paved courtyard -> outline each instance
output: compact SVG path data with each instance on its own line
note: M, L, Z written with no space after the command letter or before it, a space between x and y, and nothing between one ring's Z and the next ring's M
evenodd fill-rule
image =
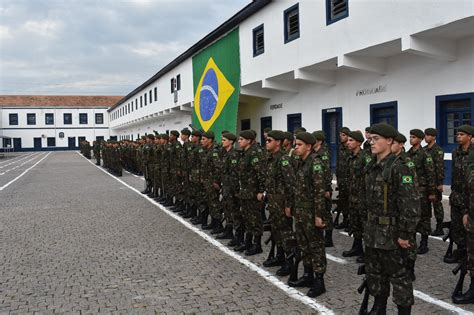
M104 314L249 313L294 314L322 313L356 314L362 297L356 291L363 277L356 275L357 265L354 259L346 259L340 254L351 246L351 239L344 234L335 233L336 247L328 249L327 293L315 299L305 297L306 290L296 291L286 286L286 279L274 276L275 269L261 267L268 251L267 245L263 254L248 258L228 250L223 245L139 192L143 187L143 179L124 172L124 176L116 179L75 152L43 152L21 154L0 160L0 314L49 313ZM430 253L418 258L414 314L435 314L468 313L474 311L474 305L456 306L451 303L450 295L457 279L451 272L453 266L441 262L447 245L438 239L430 238ZM396 309L390 300L390 313Z

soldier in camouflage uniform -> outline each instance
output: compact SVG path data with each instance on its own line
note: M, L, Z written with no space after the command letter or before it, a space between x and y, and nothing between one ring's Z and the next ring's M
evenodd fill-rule
M293 224L290 210L293 199L293 187L295 179L294 170L289 156L285 155L282 149L282 143L284 139L283 131L273 130L268 132L266 140L266 150L268 151L265 172L265 182L266 196L268 199L268 205L267 209L270 214L272 238L276 245L277 251L276 257L270 257L262 264L266 267L282 266L276 273L280 276L284 276L289 275L293 267L292 260L286 259L293 250L292 240L294 239L292 226Z
M151 173L150 175L150 179L152 183L152 193L151 198L159 198L159 193L162 188L161 185L161 175L160 171L161 159L161 152L160 147L161 141L161 137L157 132L153 142L151 145L149 157L149 168Z
M434 236L440 236L445 234L442 229L442 225L444 218L444 211L442 203L442 198L444 175L444 151L436 142L437 130L433 128L426 128L425 131L425 141L427 144L424 148L425 152L430 155L433 161L434 166L435 170L436 194L436 199L432 203L434 211L434 215L436 220L436 226L435 230L430 234Z
M435 169L432 157L426 153L427 152L421 148L421 143L425 136L423 131L419 129L412 129L410 132L410 143L412 146L407 153L409 158L415 165L418 182L418 189L420 196L420 201L421 217L416 230L421 234L421 240L420 245L418 248L418 254L423 255L429 251L428 244L428 237L431 232L431 204L436 198L435 193L436 189L435 180Z
M419 195L416 190L414 179L406 165L391 152L392 141L397 135L397 131L390 125L383 123L372 125L371 132L371 143L372 153L376 155L376 160L368 169L366 176L366 208L368 212L366 224L364 230L365 255L367 279L370 294L376 298L370 314L385 314L391 283L393 288L393 299L398 308L399 314L410 314L414 300L412 280L410 272L405 265L405 256L402 249L407 249L414 245L409 240L415 233L420 215L419 206Z
M343 257L349 257L358 256L357 262L362 263L364 262L364 255L362 242L364 225L367 217L367 212L363 198L365 194L365 180L366 166L371 163L372 160L371 155L365 153L361 148L364 138L360 131L351 131L349 134L347 143L348 149L352 152L348 160L348 174L349 204L350 227L354 241L351 249L342 253Z
M96 165L101 165L101 141L94 141L93 144L93 148L94 156L96 160Z
M471 126L467 125L463 125L457 128L457 134L456 136L459 147L454 150L452 154L452 176L451 193L449 199L451 210L451 232L453 240L457 247L452 256L445 256L443 260L447 263L455 263L460 261L466 254L466 234L462 222L463 210L467 207L465 198L466 184L467 182L466 177L467 159L471 150L474 150L474 145L470 143L474 132Z
M296 178L294 190L294 205L290 209L295 221L295 231L298 244L302 252L302 259L304 264L312 266L314 273L314 278L312 286L306 295L312 297L316 297L326 292L324 281L324 275L326 271L327 263L324 243L323 230L328 224L325 220L328 216L326 205L325 190L325 182L323 164L322 160L313 152L313 146L316 140L310 133L305 132L301 132L296 135L295 148L295 154L300 157L296 170Z
M161 166L161 179L163 191L162 205L167 207L173 205L172 191L170 191L170 162L171 164L170 156L171 146L169 143L169 134L161 134L162 144L162 150L160 166Z
M452 297L453 302L457 304L470 304L474 303L474 150L471 149L467 159L466 176L465 195L465 205L467 206L463 211L463 224L466 230L466 237L468 261L468 270L470 274L471 280L469 288L464 294Z
M222 204L224 212L224 216L226 223L225 231L216 238L219 239L232 239L227 245L232 246L240 245L243 241L243 235L244 233L238 198L239 190L238 172L239 170L238 165L240 157L240 153L234 148L234 144L237 138L234 134L228 132L222 134L222 145L223 153L221 164L221 170ZM236 229L234 237L234 227Z
M144 194L150 194L152 189L151 173L152 171L150 167L149 163L154 137L152 134L148 134L146 138L146 142L143 147L142 150L142 154L143 168L145 183L145 190L141 192Z
M180 162L181 184L179 195L178 199L182 200L181 204L180 213L182 216L186 215L190 211L189 207L190 201L191 196L189 194L190 190L188 188L190 184L189 178L190 174L191 166L189 163L189 156L193 147L190 141L191 130L184 128L181 131L182 151L181 149L179 158Z
M337 229L347 228L349 224L349 214L348 203L349 193L347 184L348 168L348 159L351 153L349 149L348 151L347 144L348 134L350 133L350 129L344 126L339 133L340 142L337 153L336 174L338 190L338 209L343 215L343 222L334 227Z
M91 147L89 142L88 141L84 141L83 148L84 155L87 159L91 159Z
M169 170L169 176L166 181L163 182L168 186L164 188L169 190L170 205L174 205L173 198L176 203L172 210L176 212L181 210L181 204L182 200L179 200L179 196L182 188L181 161L180 156L181 158L182 145L178 140L180 133L176 130L172 130L169 135L169 144L168 148L169 152L168 160Z
M251 130L244 130L239 133L239 145L243 152L239 164L239 175L240 191L239 195L241 203L242 216L246 232L245 241L242 245L233 248L237 251L244 251L247 256L255 255L262 252L261 244L261 240L263 232L263 220L261 212L261 208L263 204L263 193L265 190L264 183L265 179L261 165L262 161L258 146L255 142L256 133Z

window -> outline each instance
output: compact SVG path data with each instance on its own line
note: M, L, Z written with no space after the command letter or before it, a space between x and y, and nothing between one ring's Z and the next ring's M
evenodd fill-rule
M96 141L104 141L104 136L96 136Z
M398 129L397 106L397 101L390 102L375 104L370 104L370 117L371 125L377 123L386 123L392 125L396 129Z
M326 24L329 25L335 22L347 17L349 14L348 5L348 1L350 0L326 0Z
M48 137L47 140L47 146L50 147L54 147L56 146L55 137Z
M300 37L299 18L299 4L295 4L295 5L284 11L284 25L285 43L287 43L291 41Z
M154 87L154 100L156 103L157 99L157 87Z
M251 126L250 119L244 119L242 120L241 121L241 130L247 130L251 128Z
M144 100L144 105L147 106L147 96L146 92L143 96Z
M46 113L45 116L45 125L54 125L54 114L52 113Z
M88 124L88 120L87 113L80 113L79 116L79 123L82 124Z
M72 124L72 114L70 113L64 113L63 116L64 123L65 125L70 124L68 125Z
M142 109L143 105L143 99L141 95L140 97L140 106Z
M135 104L136 108L135 108L137 111L138 107L138 99L135 99Z
M181 89L180 74L178 74L176 78L176 90L180 90Z
M18 114L16 113L10 113L9 116L9 125L18 125Z
M150 90L149 93L149 103L151 104L153 101L152 94L152 90Z
M128 106L128 113L132 112L131 111L131 107L129 102L127 106ZM132 108L133 110L133 107Z
M27 125L36 125L36 114L32 113L28 113L27 116Z
M95 113L95 124L102 124L104 123L103 114L104 113Z
M171 78L170 82L171 94L173 94L175 89L175 78Z
M264 26L263 24L253 29L253 55L254 57L264 53Z
M293 133L295 129L302 127L302 117L301 113L296 113L298 114L288 114L287 117L287 130Z

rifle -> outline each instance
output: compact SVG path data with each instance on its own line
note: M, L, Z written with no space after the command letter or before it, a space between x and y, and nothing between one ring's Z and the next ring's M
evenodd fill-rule
M336 213L336 216L333 222L334 227L337 227L339 224L339 218L341 214L341 210L337 209L339 208L338 204L338 200L336 199L335 199L331 202L334 204L336 204L336 206L332 211L332 213Z
M359 315L367 315L368 313L369 292L368 288L367 277L365 276L362 283L358 288L357 290L359 294L365 293L364 294L363 298L359 312ZM357 274L360 275L366 274L365 265L360 265L358 268Z
M462 259L460 263L451 271L455 275L459 273L459 277L454 290L452 294L452 298L456 297L457 296L462 295L462 291L465 277L467 273L467 253Z
M451 226L451 222L443 222L442 224L442 228L446 228L448 229L448 233L442 237L442 238L445 243L449 238L449 244L445 254L445 257L452 257L453 255L453 247L454 243L452 237Z

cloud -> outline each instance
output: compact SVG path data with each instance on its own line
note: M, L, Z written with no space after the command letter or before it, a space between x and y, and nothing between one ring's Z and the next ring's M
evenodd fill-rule
M58 21L52 20L31 20L26 22L25 21L24 27L27 31L38 34L38 35L48 37L56 37L57 34L60 28L62 23Z
M12 38L11 31L10 33L10 28L5 26L0 25L0 40L6 40Z
M132 47L128 46L124 46L125 49L130 49L134 53L140 56L146 57L155 56L165 53L168 53L176 55L184 50L187 46L181 43L177 42L168 42L164 43L156 42L141 42L134 45Z

